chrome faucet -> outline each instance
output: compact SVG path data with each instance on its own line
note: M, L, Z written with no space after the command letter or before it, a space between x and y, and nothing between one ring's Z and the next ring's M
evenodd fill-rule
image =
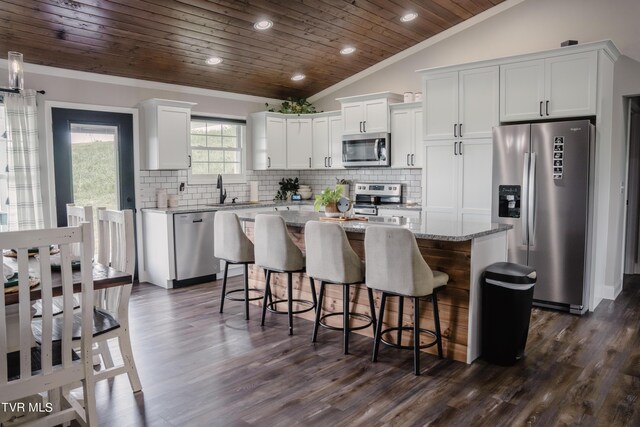
M217 186L216 188L220 190L220 204L224 204L224 202L227 196L227 194L226 190L223 190L223 180L221 175L219 174L217 178Z

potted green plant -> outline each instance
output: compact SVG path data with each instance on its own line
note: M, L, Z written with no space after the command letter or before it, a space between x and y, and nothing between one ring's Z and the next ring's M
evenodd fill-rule
M318 212L323 205L325 208L325 215L328 217L339 217L340 213L338 210L336 205L337 203L343 195L344 187L341 185L336 185L335 190L328 187L324 190L318 195L316 195L314 206L315 210Z
M284 178L279 182L280 188L276 194L274 200L282 200L282 201L290 199L292 194L297 194L299 187L299 178Z
M267 102L265 105L268 111L273 112L277 112L287 114L295 114L299 115L304 114L309 114L316 113L315 107L305 98L292 98L290 97L283 101L280 107L270 106Z

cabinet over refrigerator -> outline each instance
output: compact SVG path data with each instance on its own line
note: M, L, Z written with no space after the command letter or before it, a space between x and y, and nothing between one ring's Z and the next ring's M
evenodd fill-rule
M566 309L573 313L582 314L587 310L588 290L587 260L591 168L595 129L589 120L570 121L512 125L495 127L493 135L492 222L512 224L514 228L508 235L508 260L533 267L537 270L538 280L534 293L534 304Z

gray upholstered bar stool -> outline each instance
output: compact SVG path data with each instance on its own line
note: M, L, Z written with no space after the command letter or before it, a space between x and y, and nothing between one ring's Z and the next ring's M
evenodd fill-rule
M380 307L377 322L372 359L373 363L377 361L378 350L381 339L385 344L398 348L414 350L414 375L420 375L420 349L437 345L438 355L442 358L442 341L436 293L446 285L449 278L447 274L439 271L432 271L420 253L415 237L408 229L384 226L371 226L366 229L365 238L365 257L367 265L366 278L367 286L382 292ZM390 296L399 296L398 327L382 329L383 319L386 300ZM435 331L420 328L420 319L419 300L426 297L431 297L433 303ZM403 326L403 303L405 296L414 300L414 328ZM413 329L413 346L402 346L402 331ZM397 341L393 343L382 339L382 335L392 331L397 331ZM420 332L433 336L435 340L420 346Z
M320 289L312 338L312 342L316 342L317 334L319 325L329 329L343 330L343 353L348 354L350 331L363 329L372 326L375 333L375 308L372 289L367 288L371 316L349 311L349 291L351 285L363 283L364 279L364 265L349 243L343 227L334 223L324 223L317 221L308 221L305 226L306 268L308 276L320 281ZM325 289L325 284L335 284L343 286L343 312L334 312L321 315ZM326 324L325 319L332 316L343 316L343 327L339 328ZM350 321L353 317L367 322L365 324L355 327L350 327Z
M214 256L225 261L224 273L220 307L220 313L224 312L223 311L225 299L236 301L244 301L245 305L245 319L249 320L249 301L257 300L261 299L263 291L253 288L249 288L248 277L248 265L254 264L254 245L245 234L236 213L220 211L215 213L214 222ZM228 268L230 264L240 264L244 265L244 285L242 289L226 290L227 282ZM261 295L254 297L249 297L250 290ZM236 297L232 295L243 291L243 297Z
M264 325L266 310L280 314L288 314L288 321L289 335L293 335L293 314L303 313L314 309L317 305L317 298L313 279L310 277L310 283L313 301L298 299L293 299L293 292L292 273L305 272L305 256L292 240L287 230L284 219L278 215L258 214L255 218L255 263L265 270L266 281L262 311L261 325ZM272 297L270 282L272 273L287 273L287 300L279 299L268 302ZM287 311L277 310L277 305L287 301ZM293 302L307 307L293 311Z

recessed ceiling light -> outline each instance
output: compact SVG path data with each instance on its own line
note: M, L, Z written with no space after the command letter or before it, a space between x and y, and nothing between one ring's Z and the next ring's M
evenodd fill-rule
M296 74L294 74L291 78L291 80L295 81L299 81L304 79L306 76L304 74L298 73Z
M265 19L259 21L254 24L254 28L258 30L266 30L272 27L273 26L273 22L269 20Z
M408 12L400 18L401 22L409 22L417 18L418 16L418 14L414 12Z
M211 57L205 60L206 64L211 65L217 65L223 62L223 59L219 57Z
M349 46L340 50L340 53L343 55L347 55L352 53L355 52L356 49L353 47Z

